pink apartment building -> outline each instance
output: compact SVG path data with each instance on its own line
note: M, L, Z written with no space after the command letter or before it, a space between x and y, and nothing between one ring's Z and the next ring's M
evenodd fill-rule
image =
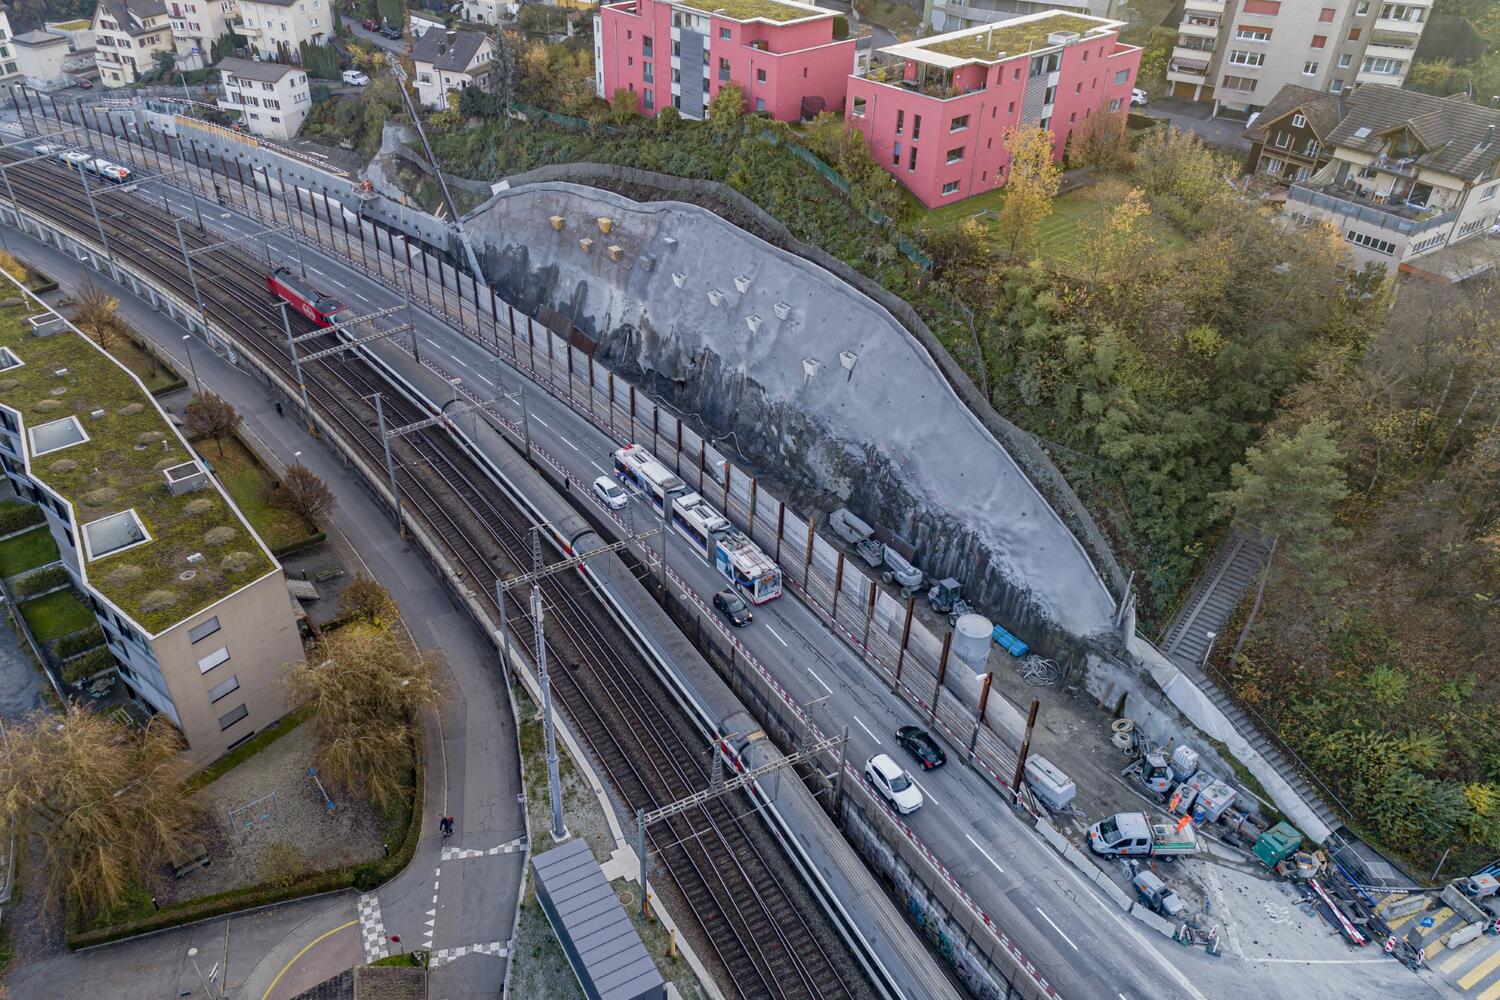
M1118 32L1125 23L1052 10L887 47L880 51L898 61L850 78L845 120L863 133L876 159L927 207L935 207L1003 186L1010 160L1003 144L1007 130L1022 124L1041 124L1054 134L1054 156L1061 160L1072 132L1092 116L1127 109L1140 61L1140 48L1119 43Z
M704 119L709 102L723 84L733 81L745 92L748 110L765 112L780 120L795 121L824 110L841 111L852 71L856 71L856 41L834 20L838 13L794 0L705 0L701 7L668 0L630 0L602 5L595 19L595 82L598 95L607 100L621 87L636 93L639 112L652 117L663 107L674 106L686 117Z

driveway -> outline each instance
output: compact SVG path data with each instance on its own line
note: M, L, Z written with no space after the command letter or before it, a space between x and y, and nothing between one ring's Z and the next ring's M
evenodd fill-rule
M350 15L340 15L345 26L349 28L353 35L362 41L373 44L388 51L403 54L408 51L409 38L404 35L401 39L391 40L376 32L368 31L362 25L361 19Z
M1214 105L1210 102L1194 102L1172 97L1156 97L1148 107L1134 110L1151 117L1169 121L1176 128L1196 134L1209 144L1236 154L1247 154L1251 143L1243 137L1244 122L1222 117L1218 118L1211 117Z

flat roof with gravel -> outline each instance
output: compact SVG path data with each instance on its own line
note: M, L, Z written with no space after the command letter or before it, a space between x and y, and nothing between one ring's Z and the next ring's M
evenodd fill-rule
M0 310L0 404L18 416L29 475L71 504L82 570L90 585L153 636L273 571L277 566L261 540L210 475L199 490L175 495L168 490L165 470L198 459L140 380L49 307L23 289L21 303ZM20 285L7 273L0 289ZM0 291L0 298L15 298L9 291Z
M1096 30L1118 30L1124 22L1054 11L1045 11L886 47L881 50L885 54L940 66L952 67L974 62L992 63L1056 47L1063 43L1050 41L1049 37L1060 32L1082 36Z

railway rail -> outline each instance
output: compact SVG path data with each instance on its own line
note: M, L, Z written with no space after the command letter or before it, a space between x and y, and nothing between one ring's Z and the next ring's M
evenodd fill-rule
M874 996L873 989L827 919L789 869L758 819L747 817L751 800L736 794L653 826L647 832L661 870L689 910L703 942L726 976L727 992L746 997L825 998ZM542 582L550 629L546 640L555 690L565 710L630 809L654 809L709 784L709 756L703 741L580 577L562 573ZM493 585L501 571L530 565L529 520L506 499L447 431L429 428L393 442L404 454L397 471L398 489L409 513L422 519L497 614ZM205 307L219 329L296 384L278 313L264 285L260 261L227 248L193 254ZM365 359L347 354L302 368L312 407L378 469L384 461L368 396L385 392L389 420L400 424L431 416L403 397ZM154 206L116 196L95 201L114 257L189 301L194 301L171 218ZM91 242L98 233L77 177L58 165L40 161L9 169L11 181L26 210ZM507 601L507 622L513 637L533 634L529 610ZM186 226L183 233L190 253L217 241ZM293 334L313 333L312 324L297 315ZM309 352L336 343L331 336L307 342Z

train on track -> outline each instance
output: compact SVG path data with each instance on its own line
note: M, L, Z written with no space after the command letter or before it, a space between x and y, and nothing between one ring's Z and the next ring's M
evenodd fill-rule
M670 503L672 526L740 592L754 604L766 603L782 594L782 575L779 566L696 492L689 492L685 483L641 445L632 443L614 452L614 466L617 477L649 498L654 508L662 514Z
M276 268L266 278L266 286L276 296L286 301L298 312L319 327L328 327L348 317L348 305L331 296L323 294L294 275L289 268Z
M129 168L75 149L64 150L59 147L46 144L37 144L32 148L35 153L42 156L51 156L68 168L90 173L117 184L125 184L132 180L133 174Z

